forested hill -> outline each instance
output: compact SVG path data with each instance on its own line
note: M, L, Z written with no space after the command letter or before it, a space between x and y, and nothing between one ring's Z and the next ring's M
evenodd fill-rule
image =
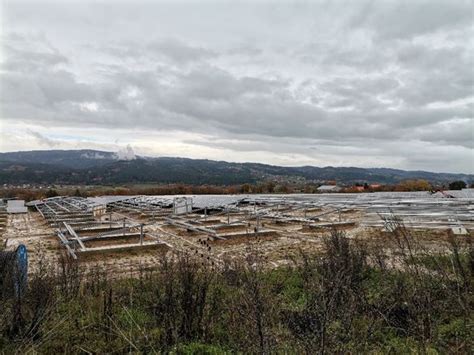
M331 180L347 184L359 182L390 184L409 179L424 179L434 182L445 183L456 180L474 181L474 175L437 173L421 171L407 171L383 168L329 167L315 167L311 166L295 167L284 167L253 163L234 163L210 160L162 157L156 158L134 156L124 158L116 153L92 150L51 150L47 151L39 151L0 153L0 184L21 184L25 183L46 184L114 184L137 183L181 183L199 185L204 184L227 185L250 183L271 180L294 182L319 182Z

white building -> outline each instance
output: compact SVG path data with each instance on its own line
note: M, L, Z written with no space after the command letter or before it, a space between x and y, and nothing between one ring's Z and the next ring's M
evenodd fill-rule
M323 185L319 187L318 186L317 191L322 192L339 192L341 189L342 188L336 185Z

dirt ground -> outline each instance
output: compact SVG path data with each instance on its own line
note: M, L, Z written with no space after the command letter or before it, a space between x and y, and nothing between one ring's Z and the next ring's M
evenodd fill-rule
M217 236L212 236L201 231L190 231L185 228L167 224L163 218L140 219L140 223L148 223L145 227L145 247L120 250L105 250L108 245L127 246L129 242L135 245L139 242L139 237L123 238L85 242L88 247L105 249L98 250L83 256L79 253L79 260L91 268L97 267L102 270L123 275L133 274L141 269L152 268L158 264L164 255L183 252L190 254L205 261L216 263L243 257L257 251L270 266L274 267L288 263L302 252L321 252L324 238L333 230L327 223L347 223L340 227L348 237L388 248L395 245L390 235L379 228L361 226L365 214L359 210L349 210L342 213L334 213L320 208L293 213L292 217L284 221L268 218L257 221L253 219L243 222L246 212L229 215L211 216L206 219L196 215L186 216L190 219L202 221L193 224L208 228L214 228ZM20 244L25 244L28 250L30 270L37 268L40 261L55 263L65 250L59 241L54 228L48 225L38 212L29 212L25 214L8 215L0 241L11 249ZM410 235L426 247L435 250L441 250L447 247L450 240L450 234L447 228L443 229L410 230ZM315 220L309 224L298 220L311 217ZM135 215L131 214L128 218L137 220Z

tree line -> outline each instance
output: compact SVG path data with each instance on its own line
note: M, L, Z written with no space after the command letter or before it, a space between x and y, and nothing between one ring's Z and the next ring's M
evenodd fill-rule
M312 183L298 184L283 183L283 182L266 181L261 183L224 186L216 185L161 184L155 185L105 186L89 186L73 187L63 186L48 188L10 188L8 187L0 188L0 198L15 198L27 201L46 198L61 195L90 197L104 195L176 195L187 194L191 195L208 194L268 194L277 193L281 194L300 193L318 193L317 189L320 185ZM363 191L355 186L343 187L341 192L352 193L364 192L397 191L401 192L405 191L432 191L449 189L452 190L460 190L468 186L464 181L454 181L447 185L436 185L422 179L416 179L412 180L404 180L397 184L389 185L375 185L359 184L364 187Z

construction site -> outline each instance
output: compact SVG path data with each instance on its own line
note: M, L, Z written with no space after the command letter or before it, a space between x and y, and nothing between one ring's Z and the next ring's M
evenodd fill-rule
M138 268L153 268L163 255L170 253L186 253L216 265L258 251L269 267L277 267L286 263L303 251L314 252L320 250L324 236L334 230L343 230L349 237L386 244L387 233L394 227L393 222L401 223L423 241L438 249L451 234L467 239L474 229L474 189L441 192L401 192L344 194L340 193L279 195L208 195L186 196L107 196L87 198L62 196L29 202L25 206L19 201L2 202L0 206L0 239L6 249L22 244L27 247L32 270L41 258L54 262L63 252L86 265L98 265L117 275L137 272Z

